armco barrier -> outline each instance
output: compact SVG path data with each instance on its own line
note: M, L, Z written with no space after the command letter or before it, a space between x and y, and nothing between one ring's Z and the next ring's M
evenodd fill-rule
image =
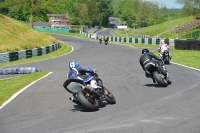
M175 40L175 49L182 50L200 50L200 40Z
M7 62L9 62L22 59L30 58L32 57L44 55L56 50L60 48L60 42L58 42L52 45L40 48L36 48L32 49L23 50L16 52L0 53L0 63Z
M156 38L148 38L143 36L143 38L131 38L115 37L109 37L109 41L119 42L130 43L137 43L142 44L140 43L147 44L157 44L157 46L160 42L160 39ZM164 39L167 44L171 46L174 46L174 39L164 38L166 39ZM80 30L80 34L86 36L86 37L91 38L91 35L87 33L85 33L81 31ZM97 35L93 35L92 39L93 38L94 38L98 40L98 36ZM104 38L103 35L102 37Z

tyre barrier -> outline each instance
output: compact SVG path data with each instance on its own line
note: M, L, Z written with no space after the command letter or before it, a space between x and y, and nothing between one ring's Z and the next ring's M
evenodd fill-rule
M182 50L200 50L200 41L198 40L175 40L175 49Z
M0 68L0 75L15 74L27 74L41 71L39 68L35 67L18 67L14 68Z
M60 48L61 46L60 47L60 42L56 42L58 43L55 43L51 45L44 47L31 49L23 50L15 52L1 53L0 54L0 63L9 62L10 62L22 59L30 58L32 57L44 55L54 51Z
M108 37L109 39L109 41L120 42L128 43L132 43L147 44L155 44L159 45L160 43L160 38L130 38L126 37L128 38L124 37ZM166 44L171 45L169 46L174 46L174 41L175 41L174 39L164 38L163 39L165 40ZM88 38L91 38L91 35L87 33L80 31L80 34ZM93 36L95 35L92 35L92 38L95 38L97 40L98 40L98 36L96 34L96 37ZM102 36L103 40L105 36Z

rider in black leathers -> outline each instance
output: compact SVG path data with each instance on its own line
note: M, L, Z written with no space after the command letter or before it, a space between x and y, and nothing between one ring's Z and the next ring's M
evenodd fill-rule
M139 61L140 63L140 64L145 72L146 77L149 78L149 77L152 78L152 79L154 83L156 82L153 77L153 76L147 73L144 66L148 63L151 62L157 63L159 66L158 66L162 71L164 75L165 76L167 81L168 81L168 84L171 84L171 80L170 82L168 75L168 71L166 69L166 67L165 67L163 62L162 59L161 59L151 52L150 53L148 49L143 49L142 52L142 54Z

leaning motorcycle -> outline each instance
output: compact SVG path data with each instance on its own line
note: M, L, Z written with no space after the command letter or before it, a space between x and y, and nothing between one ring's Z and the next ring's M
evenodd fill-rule
M105 41L105 45L109 44L108 43L108 39L103 40Z
M108 89L104 87L103 82L100 78L99 78L97 73L93 73L95 74L91 74L81 75L77 77L82 79L84 80L74 79L67 79L64 83L63 85L66 90L70 93L74 93L73 94L78 101L80 105L84 107L90 111L95 111L99 110L100 102L101 104L104 100L105 101L110 104L115 104L116 102L116 100L114 96Z
M152 77L159 85L163 87L167 87L169 83L170 85L171 83L171 81L167 80L166 75L167 75L166 71L164 71L162 67L165 67L159 64L160 62L153 61L149 63L148 63L144 66L146 70L147 73L152 76Z
M162 56L162 60L163 60L165 64L170 64L170 60L171 58L168 50L165 50L161 56Z

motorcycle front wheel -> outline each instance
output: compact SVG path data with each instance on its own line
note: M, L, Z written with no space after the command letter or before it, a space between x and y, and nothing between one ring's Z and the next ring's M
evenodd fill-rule
M94 98L91 99L89 96L90 96L90 94L81 90L79 90L77 94L77 97L82 106L91 111L97 111L99 108L99 102Z
M163 87L167 87L168 85L167 81L163 78L161 77L157 71L154 71L153 74L154 79L156 80L159 85Z
M108 102L110 104L116 104L116 100L114 96L109 90L104 87L104 93L106 102Z

